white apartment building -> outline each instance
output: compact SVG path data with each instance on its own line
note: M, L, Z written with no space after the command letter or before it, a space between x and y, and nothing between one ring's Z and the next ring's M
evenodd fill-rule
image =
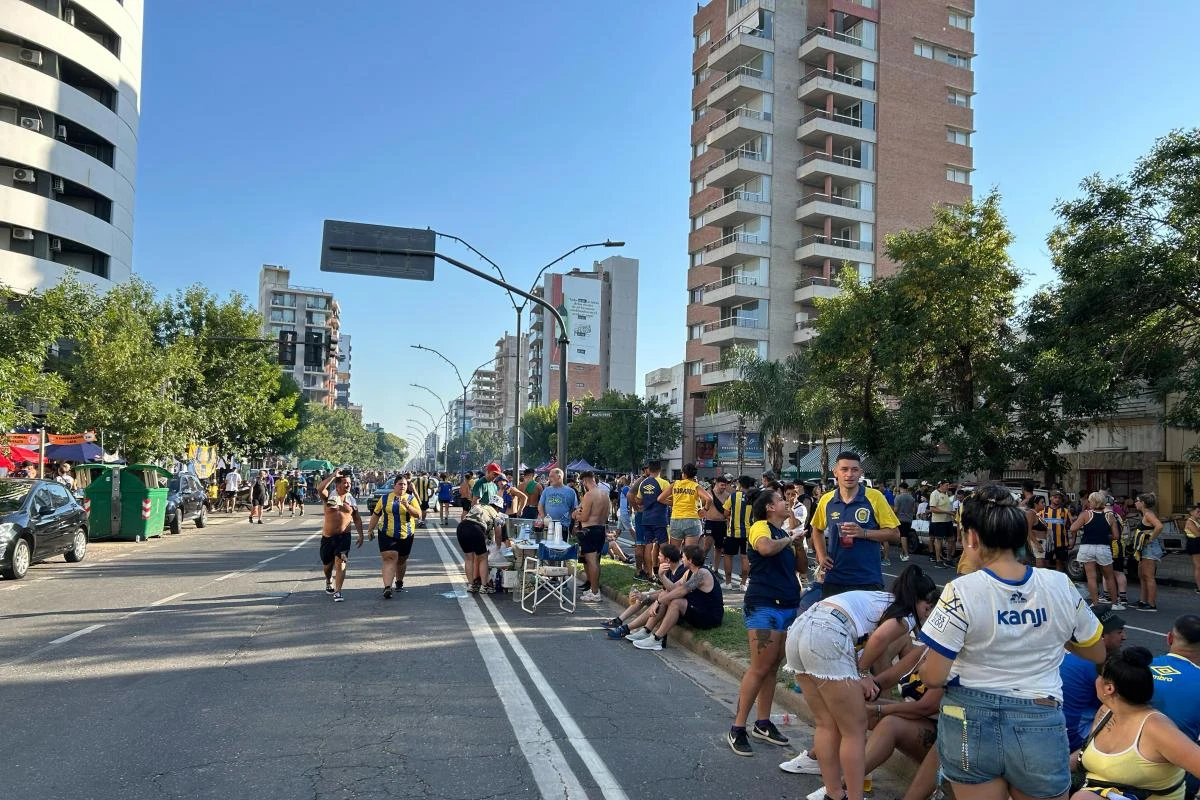
M671 367L655 369L645 374L645 400L656 401L667 406L671 415L681 419L684 411L685 387L685 361ZM682 443L670 451L662 454L663 474L672 476L681 473L683 462L683 448Z
M318 288L290 284L290 270L281 266L263 265L259 280L258 309L264 320L263 335L276 340L282 330L295 331L297 335L296 366L283 368L302 389L306 400L321 403L329 408L335 407L337 399L338 365L338 344L340 325L340 308L332 293ZM320 332L324 341L333 342L322 367L305 367L304 362L304 343L307 332Z
M22 293L53 287L67 275L101 289L128 279L131 273L134 199L141 84L143 1L135 0L0 0L0 282Z

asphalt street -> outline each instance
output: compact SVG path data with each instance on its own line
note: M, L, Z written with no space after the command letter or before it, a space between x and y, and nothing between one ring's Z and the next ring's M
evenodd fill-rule
M345 603L334 604L322 589L315 515L297 519L268 517L264 526L219 516L209 528L141 543L97 542L80 565L54 561L35 566L24 581L0 582L0 696L6 715L1 796L40 798L255 798L485 798L796 797L817 788L819 777L784 775L775 766L793 751L761 744L752 759L735 757L724 743L737 683L676 647L655 654L608 640L597 624L613 607L582 607L574 616L551 610L528 616L507 595L479 596L464 593L454 532L426 529L415 544L405 592L391 600L382 599L377 549L370 543L352 553ZM801 748L812 743L809 730L783 725Z

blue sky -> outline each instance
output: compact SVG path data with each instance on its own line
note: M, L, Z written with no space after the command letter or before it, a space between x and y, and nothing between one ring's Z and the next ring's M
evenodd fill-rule
M465 372L491 356L496 337L513 327L513 313L502 291L440 263L434 284L323 274L317 270L322 219L331 218L433 228L463 237L500 264L514 283L527 284L542 265L582 242L624 239L625 249L581 251L566 268L616 253L641 259L638 375L680 361L683 356L693 1L416 3L408 0L266 3L210 0L151 4L147 7L134 269L166 292L198 281L223 294L234 289L254 298L262 262L291 267L294 282L333 290L342 302L344 331L354 336L353 400L365 405L365 417L405 436L409 416L429 422L410 402L435 410L435 400L407 384L423 382L448 400L459 391L451 371L434 357L408 348L421 343L444 351ZM1050 207L1090 172L1120 173L1170 128L1197 124L1196 53L1192 34L1200 25L1200 10L1189 1L1158 2L1154 17L1124 3L1004 1L979 3L976 31L975 191L998 187L1017 240L1011 255L1035 286L1053 278L1043 240L1054 222ZM472 260L452 244L445 252Z

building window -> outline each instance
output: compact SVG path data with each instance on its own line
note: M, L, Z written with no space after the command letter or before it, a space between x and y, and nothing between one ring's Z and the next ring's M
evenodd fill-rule
M935 58L935 48L930 44L918 41L914 42L914 54L921 57L931 59Z
M701 103L696 106L693 112L693 120L698 121L707 113L708 109L707 103L702 101Z
M943 59L947 63L953 66L970 69L970 57L966 55L951 51L945 51Z
M705 176L703 175L692 183L692 193L697 194L702 191L707 187Z
M969 185L970 181L970 170L957 167L947 166L945 171L947 181Z
M706 153L707 147L705 140L702 140L693 145L692 152L693 150L693 158L696 158Z
M709 43L711 39L710 27L705 27L696 37L696 49L700 49Z
M702 288L695 288L689 291L689 302L692 304L698 304L702 302L702 296L703 292Z
M703 264L703 251L697 251L697 252L690 254L690 266L695 267L699 266Z
M694 86L698 86L707 80L711 75L711 70L706 67L699 70L694 73Z
M947 100L950 104L965 108L970 108L970 94L952 89L948 89Z
M689 332L688 339L698 339L701 337L703 330L703 324L697 324L689 327Z
M947 141L954 144L970 146L970 133L966 131L950 127L947 127Z
M971 16L959 11L949 11L948 20L950 27L968 31L971 31Z
M690 376L698 376L702 374L703 364L699 361L687 362L687 374Z

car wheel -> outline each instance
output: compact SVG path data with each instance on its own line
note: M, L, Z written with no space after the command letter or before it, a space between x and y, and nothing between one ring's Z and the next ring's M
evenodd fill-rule
M181 510L177 509L170 520L169 527L170 533L177 535L182 533L182 514Z
M1070 560L1067 566L1067 573L1071 580L1075 582L1081 582L1085 580L1086 576L1083 564L1075 560Z
M80 528L75 531L72 543L72 548L65 553L66 562L77 563L83 560L86 554L88 542L87 532L84 528Z
M32 560L32 548L28 538L23 537L17 539L14 544L9 566L5 571L5 577L12 579L22 579L28 571Z
M207 523L208 508L204 505L201 505L200 512L195 521L195 526L198 528L204 528Z

